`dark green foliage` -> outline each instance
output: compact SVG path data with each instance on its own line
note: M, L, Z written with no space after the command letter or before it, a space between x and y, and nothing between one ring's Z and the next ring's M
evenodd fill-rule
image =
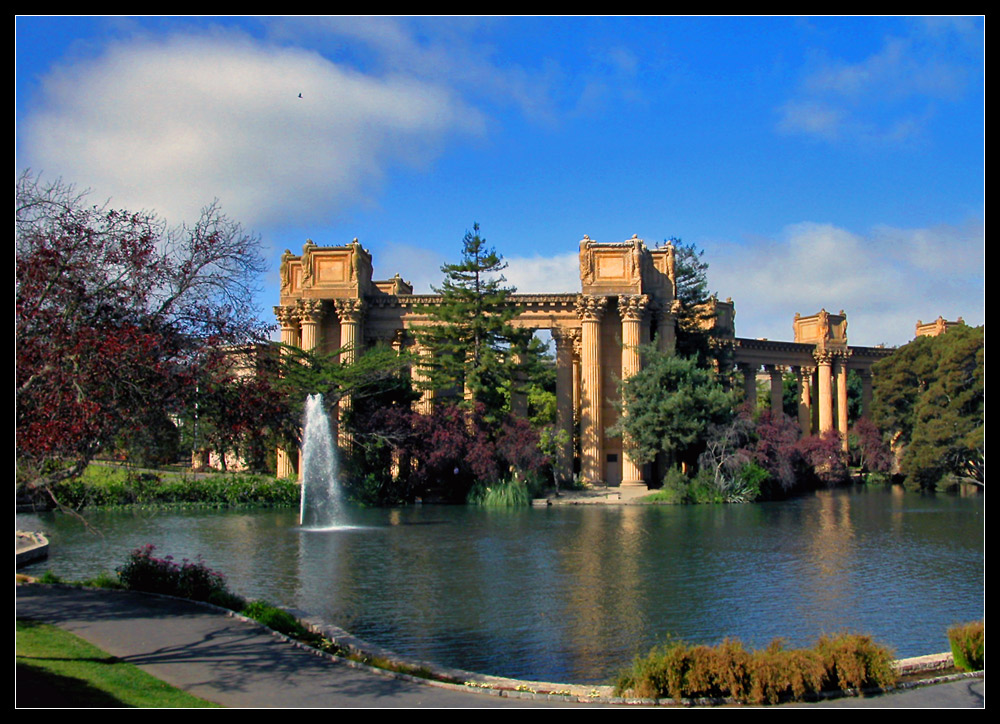
M247 474L177 475L169 474L139 473L115 467L92 466L82 478L64 481L54 487L54 492L63 504L75 509L90 507L103 507L176 505L221 507L266 505L277 506L293 506L298 504L300 489L294 480L277 480L273 477Z
M677 467L670 468L665 476L660 490L644 498L646 502L677 504L696 504L741 503L752 502L760 498L762 490L771 478L766 470L752 462L746 462L732 471L716 477L710 468L702 468L690 479Z
M530 506L532 495L526 483L515 479L509 479L489 484L482 482L477 482L470 491L467 499L468 503L485 507L525 507Z
M984 621L975 621L968 623L954 626L947 631L956 668L965 671L974 671L985 670L985 632Z
M640 463L652 462L660 452L675 460L694 463L704 448L710 426L726 423L732 417L735 399L733 393L725 391L711 370L698 366L697 360L663 353L652 346L644 346L641 350L644 361L643 369L621 383L623 414L612 432L624 435L634 459Z
M464 236L461 262L441 267L445 277L441 286L433 290L442 296L439 304L428 305L425 310L433 323L414 331L426 353L420 362L429 379L429 386L440 394L458 395L468 405L483 404L488 423L499 422L508 408L510 391L516 389L523 390L525 382L531 378L531 367L537 360L539 349L531 344L531 330L517 329L512 323L519 312L511 297L515 290L507 285L501 273L507 266L502 257L479 235L479 225Z
M895 450L901 452L900 471L906 478L907 487L934 488L949 476L984 485L984 327L951 327L946 334L935 337L920 337L899 349L873 367L874 391L874 422L889 435Z
M142 468L157 467L175 462L183 456L180 446L180 431L162 409L148 411L132 426L123 430L118 439L116 447L125 454L125 459L131 464Z
M676 297L680 304L680 310L677 316L676 354L686 357L696 357L702 365L714 357L709 330L714 312L709 303L711 295L709 291L707 277L708 264L704 259L704 252L692 243L683 243L678 237L668 240L674 245L675 265Z

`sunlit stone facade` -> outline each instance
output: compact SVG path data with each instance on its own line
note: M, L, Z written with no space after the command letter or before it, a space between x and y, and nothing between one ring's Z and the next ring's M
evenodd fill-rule
M674 249L670 244L651 249L637 236L622 242L598 242L585 236L579 243L580 293L513 294L520 313L514 324L550 332L555 343L557 424L570 441L557 457L557 475L568 480L576 471L585 485L646 486L653 471L631 459L621 437L606 434L618 420L618 382L641 370L640 345L654 341L662 351L674 352L677 305ZM282 255L280 305L274 308L284 344L331 352L344 348L345 359L353 359L359 349L380 341L421 354L411 330L433 322L425 308L441 302L437 295L416 295L399 274L384 281L374 280L371 254L356 240L344 246L321 247L308 240L299 256L287 251ZM847 347L845 314L832 315L824 311L810 317L795 316L795 342L736 339L734 303L714 301L713 332L719 344L732 346L734 362L744 371L747 394L756 399L756 371L765 364L772 382L772 405L780 406L782 372L789 367L801 382L799 419L804 432L846 429L846 369L856 366L866 381L866 400L870 401L870 375L864 375L885 350ZM295 473L293 457L279 450L279 477ZM433 405L433 394L426 391L417 406L425 412ZM412 371L415 383L426 377L418 364Z

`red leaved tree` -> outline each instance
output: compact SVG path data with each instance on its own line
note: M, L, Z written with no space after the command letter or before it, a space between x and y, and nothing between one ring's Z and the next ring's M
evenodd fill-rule
M79 474L96 453L111 444L123 430L143 424L152 411L169 414L180 410L195 378L199 358L205 350L261 337L266 330L257 319L253 299L258 275L264 268L257 238L223 215L215 203L205 209L196 224L169 228L152 213L123 211L87 204L86 196L63 182L42 183L40 177L26 172L16 182L15 215L16 275L16 450L19 485L50 490L54 483Z

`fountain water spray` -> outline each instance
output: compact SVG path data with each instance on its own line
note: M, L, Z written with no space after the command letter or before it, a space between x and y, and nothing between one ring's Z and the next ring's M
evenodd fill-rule
M343 523L342 494L338 478L337 450L331 430L329 417L324 409L322 395L310 395L306 402L302 450L302 476L300 514L300 526L312 528L331 528Z

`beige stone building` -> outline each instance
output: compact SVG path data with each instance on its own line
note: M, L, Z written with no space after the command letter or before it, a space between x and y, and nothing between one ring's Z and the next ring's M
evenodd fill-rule
M650 248L635 236L624 242L598 242L585 236L579 243L580 293L513 295L520 312L515 325L549 331L555 343L557 379L557 425L571 439L559 456L556 473L567 479L576 468L584 483L629 486L647 485L651 472L632 461L623 449L621 438L605 434L617 421L617 382L640 370L638 346L656 339L660 350L674 351L677 303L673 246ZM275 308L283 343L328 352L348 348L344 355L351 360L362 347L380 341L421 354L411 330L432 321L423 310L441 301L437 295L417 295L398 274L387 280L373 280L372 256L356 240L345 246L320 247L308 240L300 256L287 252L282 256L280 305ZM847 315L823 312L807 317L795 316L793 343L736 338L734 303L713 301L715 308L713 333L719 344L731 345L735 362L744 373L749 399L756 399L756 374L763 365L772 383L772 406L781 409L781 374L789 368L800 382L799 420L804 432L834 430L847 432L846 371L855 367L865 381L865 405L870 401L870 366L889 350L847 346ZM294 459L279 450L279 477L294 473ZM434 403L430 392L419 403L425 410ZM580 422L578 439L572 440L576 421ZM417 365L412 374L419 380L422 373Z
M924 323L919 319L916 324L915 337L926 336L938 336L945 333L949 329L956 326L963 326L966 324L961 316L955 321L949 321L940 316L935 321L928 323Z

